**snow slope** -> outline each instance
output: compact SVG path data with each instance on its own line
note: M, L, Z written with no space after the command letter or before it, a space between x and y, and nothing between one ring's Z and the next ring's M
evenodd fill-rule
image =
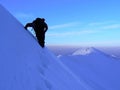
M23 25L18 22L1 4L0 6L0 90L93 90L87 83L82 80L82 78L79 78L74 74L64 65L46 48L42 49L39 45L34 37L27 31L23 28Z
M98 47L96 48L103 52L107 54L112 57L117 59L120 60L120 47Z
M80 78L84 78L82 79L90 85L90 86L96 90L120 90L120 84L119 86L120 80L120 61L116 59L112 58L106 54L94 48L89 48L88 47L87 52L90 51L92 51L92 53L81 55L82 52L84 53L86 53L82 51L85 51L86 51L86 48L82 48L80 52L80 49L76 50L73 54L79 51L80 53L76 55L63 55L60 57L59 57L64 64L69 67L72 71L73 72Z

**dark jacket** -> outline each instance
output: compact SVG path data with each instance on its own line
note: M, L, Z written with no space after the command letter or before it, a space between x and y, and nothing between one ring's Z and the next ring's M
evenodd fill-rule
M28 23L25 25L25 29L27 29L27 27L33 27L34 31L35 29L36 34L40 34L41 32L41 34L45 33L48 29L48 25L46 24L44 19L37 18L37 19L32 22L33 23Z

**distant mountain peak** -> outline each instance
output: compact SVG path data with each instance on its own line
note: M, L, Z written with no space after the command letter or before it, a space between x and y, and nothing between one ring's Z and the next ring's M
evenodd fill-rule
M89 48L81 48L75 51L72 55L87 55L92 53L93 51L94 53L94 49L91 47L87 47Z

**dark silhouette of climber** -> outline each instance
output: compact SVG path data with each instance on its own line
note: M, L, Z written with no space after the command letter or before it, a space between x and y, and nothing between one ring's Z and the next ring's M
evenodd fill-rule
M25 26L26 31L27 29L27 27L32 27L34 30L35 31L38 42L42 48L43 46L44 48L45 40L45 33L48 29L48 25L45 23L45 19L43 18L37 18L31 23L27 23Z

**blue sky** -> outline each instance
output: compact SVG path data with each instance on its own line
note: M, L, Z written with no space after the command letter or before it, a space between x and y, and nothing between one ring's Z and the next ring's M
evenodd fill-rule
M120 44L120 4L119 6L120 0L0 0L0 3L12 13L24 26L27 22L31 22L37 17L43 17L45 18L47 23L48 23L49 29L47 33L46 34L46 44L51 45L70 45L89 46L119 46Z

